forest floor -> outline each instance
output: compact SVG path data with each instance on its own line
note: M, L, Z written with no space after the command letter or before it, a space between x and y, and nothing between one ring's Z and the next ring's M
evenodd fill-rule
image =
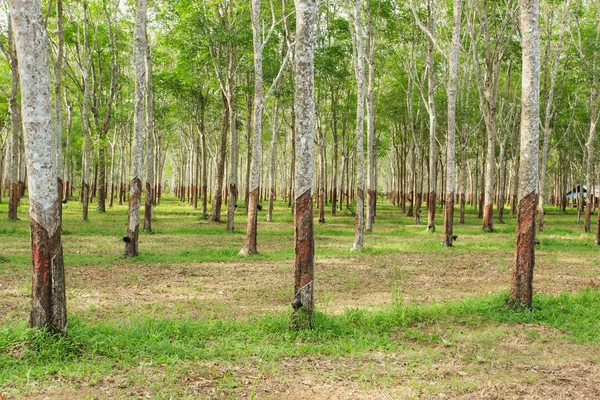
M466 224L454 226L458 239L451 250L441 247L441 233L431 234L381 198L373 233L366 233L364 251L351 253L355 221L349 210L332 217L328 206L325 224L316 224L316 313L314 330L296 333L289 328L293 279L293 220L289 207L278 201L273 222L267 224L265 211L259 212L259 255L245 258L237 255L245 241L246 218L243 207L237 208L235 233L227 233L225 223L209 223L198 210L167 195L157 209L152 234L141 232L138 259L123 259L127 206L116 206L103 215L91 210L89 222L80 222L81 204L72 201L64 206L63 240L67 281L69 336L64 339L27 329L31 275L26 198L19 209L21 221L0 220L0 399L206 398L315 399L461 398L466 399L545 399L600 398L600 258L592 233L584 233L573 209L566 214L548 206L544 231L538 235L534 281L534 310L526 311L506 308L514 248L514 218L505 211L505 224L496 223L496 233L481 233L481 221L469 206ZM444 212L438 207L437 218L440 232ZM7 215L6 201L0 204L0 215Z

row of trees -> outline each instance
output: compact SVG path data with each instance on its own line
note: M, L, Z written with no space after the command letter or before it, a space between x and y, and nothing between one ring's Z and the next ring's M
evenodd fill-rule
M581 84L590 77L595 82L600 25L595 17L598 6L587 2L543 3L548 16L539 30L537 1L471 2L429 0L422 6L380 0L356 1L350 7L337 2L295 1L295 10L284 0L279 5L271 1L262 13L260 0L199 3L189 0L154 2L148 35L146 0L138 0L134 10L119 2L58 0L44 11L38 1L11 1L3 48L11 90L6 89L11 135L3 135L10 182L9 217L16 217L16 203L24 191L18 180L28 176L32 226L45 218L54 225L44 228L60 249L60 217L36 214L40 195L59 212L62 196L69 199L78 175L83 212L82 219L87 220L90 195L95 192L99 212L105 212L118 186L120 202L125 199L125 177L130 177L126 254L136 257L143 181L146 195L144 228L150 230L153 210L167 179L176 194L207 212L207 201L212 200L211 220L220 220L223 193L227 199L227 230L233 230L239 187L244 186L248 217L247 240L241 254L257 253L257 210L261 187L268 188L270 217L277 190L294 206L296 259L295 309L308 310L306 322L311 324L314 250L312 212L314 192L321 222L325 222L326 199L331 199L332 212L355 203L356 226L353 250L362 249L365 229L373 229L380 182L393 201L418 218L424 195L428 213L427 230L435 231L436 200L445 198L443 245L452 246L456 170L460 172L458 195L463 221L466 196L476 205L479 190L484 230L493 230L493 203L498 204L501 219L507 186L518 210L514 300L530 305L535 217L538 188L537 141L540 75L546 92L541 172L546 176L551 148L559 161L553 165L559 182L577 182L577 161L566 144L580 140L581 126L590 126L586 144L588 189L594 184L594 133L598 119L597 88ZM54 190L36 191L38 175L30 155L31 145L25 112L19 116L18 101L26 111L26 96L43 97L54 109L50 145ZM49 56L53 64L54 90L24 88L27 49L18 47L24 31L32 26L44 31L37 68L51 81ZM263 114L269 114L271 162L263 162ZM36 24L18 27L21 12L33 13ZM540 32L545 33L545 69L540 73ZM506 149L513 154L510 185L506 185ZM461 166L455 169L455 133L459 131ZM52 311L42 307L46 323L52 325ZM32 234L32 249L45 241ZM241 185L239 169L245 164L245 185ZM245 125L246 140L241 142L237 132ZM592 207L589 201L585 212L588 226ZM573 63L564 47L578 54ZM98 178L90 186L92 165ZM559 81L559 66L569 67ZM466 188L467 174L472 182L469 197ZM68 120L63 129L63 104ZM46 26L57 34L46 37ZM133 63L127 58L133 43ZM566 185L556 191L562 199ZM208 180L217 182L209 193Z
M70 200L74 188L80 188L79 200L84 202L82 219L87 219L90 199L95 199L98 212L127 199L128 178L138 166L143 189L154 206L166 186L216 221L220 220L222 203L227 202L227 229L233 229L238 192L251 216L245 253L256 253L256 203L268 199L267 220L272 215L273 201L278 194L292 206L295 164L294 57L293 6L287 1L267 3L230 0L199 5L189 0L151 2L145 79L147 110L142 169L132 161L136 150L135 118L135 66L131 63L134 9L125 3L102 0L68 1L48 3L43 11L49 31L53 68L57 123L66 129L61 148L65 169L61 174L66 198ZM330 203L332 215L346 207L366 208L365 230L373 229L378 192L384 193L408 215L420 216L422 204L428 209L427 229L436 229L436 202L445 205L443 244L451 245L453 199L460 205L459 222L463 222L466 203L479 210L483 229L493 231L494 221L503 222L504 203L516 212L518 161L520 42L516 0L501 2L429 0L421 3L368 0L356 6L322 1L317 10L315 38L316 147L314 188L321 222L325 221L325 209ZM595 185L596 127L600 114L597 89L599 33L597 15L599 5L583 1L570 0L563 2L542 1L542 141L538 230L543 229L543 206L549 202L566 206L563 195L578 184ZM26 173L19 121L18 75L10 22L6 23L1 43L6 62L0 84L7 97L0 105L11 117L1 120L2 188L9 191L9 218L16 218L17 205L25 190ZM577 203L589 232L593 202ZM356 249L362 247L361 221L357 221ZM143 226L151 229L152 206Z

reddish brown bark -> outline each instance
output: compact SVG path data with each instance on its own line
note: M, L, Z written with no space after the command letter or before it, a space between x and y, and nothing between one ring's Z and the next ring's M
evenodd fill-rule
M246 236L246 242L245 246L240 253L243 255L254 254L258 254L257 247L257 221L259 194L259 190L258 188L249 193L248 204L248 220L253 222L249 226L249 230Z
M300 300L300 289L313 282L314 278L314 255L315 251L314 242L314 233L312 205L312 197L309 189L303 194L295 199L295 212L294 216L295 222L294 240L295 262L294 300ZM302 318L303 321L308 321L312 325L312 315L314 302L312 298L312 287L310 287L310 296L305 296L302 300L302 307L308 315L307 318ZM300 318L295 318L298 310L295 310L293 321L297 328L304 328L296 325L300 322Z
M8 220L17 220L18 216L17 215L17 211L19 203L20 198L19 193L19 186L17 182L11 182L9 188L9 193L8 216Z
M89 194L90 190L89 188L89 184L85 183L84 182L82 189L82 197L83 203L82 216L82 220L87 222L88 218L89 198Z
M493 204L491 203L485 206L483 223L482 228L484 231L487 230L490 232L493 232Z
M322 189L319 194L319 198L318 200L319 206L319 217L318 222L320 223L324 223L326 222L325 217L325 213L324 206L325 208L324 192Z
M535 253L534 249L535 241L535 213L537 201L537 197L535 191L519 200L516 230L515 255L515 264L512 277L511 285L510 300L511 304L531 307L532 301L532 287L535 258Z
M600 247L600 210L599 208L597 213L598 215L597 221L596 236L596 245L599 245Z
M138 256L139 219L139 206L141 203L141 193L142 187L140 179L136 177L131 181L130 185L129 208L129 220L127 230L127 236L124 238L126 255L129 257L134 257ZM130 226L132 218L135 218L136 208L137 207L138 220L133 230Z
M376 214L375 210L376 210L377 190L367 190L367 195L368 207L370 207L372 211L372 214L371 219L372 217L371 225L373 224L375 219Z
M464 224L465 220L465 195L466 194L462 193L460 195L460 213L459 222L460 224Z
M63 254L61 240L60 226L51 238L45 229L32 218L30 222L31 232L31 241L33 272L32 291L32 306L30 314L29 327L48 327L51 331L66 334L67 324Z
M428 210L428 223L427 230L433 232L435 232L435 220L436 198L436 192L432 190L429 194L428 202L427 206Z
M452 247L453 243L453 226L454 204L454 193L447 193L446 196L445 209L444 228L443 226L444 232L442 238L442 245L445 247Z
M586 203L584 221L584 228L585 232L590 232L591 230L591 219L592 207L592 203L589 198L587 200L586 198Z
M151 222L152 218L152 203L153 191L149 182L146 180L146 192L151 194L150 196L146 196L145 202L144 219L144 223L143 230L146 231L151 232L152 230Z

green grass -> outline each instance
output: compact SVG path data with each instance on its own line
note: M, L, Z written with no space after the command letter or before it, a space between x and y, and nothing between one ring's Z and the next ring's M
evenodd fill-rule
M112 368L128 368L148 360L161 364L175 364L191 360L203 360L241 362L256 356L273 362L286 357L313 356L326 356L333 357L363 353L371 350L386 351L397 350L409 342L415 341L426 345L440 343L440 335L430 335L425 328L433 325L447 323L474 327L481 324L503 323L514 324L537 324L564 331L575 343L600 344L600 307L600 292L590 289L576 294L536 295L533 310L511 309L506 306L507 295L499 294L429 305L407 304L396 304L371 312L352 308L339 316L316 313L314 330L297 332L290 329L290 317L289 313L275 314L249 321L170 319L160 320L144 319L127 322L84 324L75 318L70 320L69 337L61 337L19 326L10 326L0 329L0 386L8 384L21 384L56 374L63 375L80 374L82 366L86 364L86 374L101 374Z

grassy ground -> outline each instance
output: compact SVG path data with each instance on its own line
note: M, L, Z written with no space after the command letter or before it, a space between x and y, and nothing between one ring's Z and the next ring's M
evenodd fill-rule
M585 234L573 211L565 215L550 207L536 254L534 310L518 311L505 308L514 243L514 218L507 216L505 224L496 224L496 233L481 233L480 222L472 212L455 230L459 237L452 249L441 248L439 233L430 234L390 204L380 201L374 232L366 235L364 252L351 252L354 219L348 211L332 218L328 211L326 224L316 226L316 327L308 333L289 330L293 276L293 220L289 208L278 202L273 223L266 223L264 212L259 215L259 255L243 259L237 255L245 240L245 214L240 206L236 215L236 232L227 234L224 223L210 223L191 207L167 196L156 210L155 233L140 235L140 257L131 261L122 257L127 214L126 206L116 206L103 216L91 210L89 222L80 222L81 205L72 201L65 206L63 232L68 291L69 338L58 338L26 328L30 298L29 228L26 202L20 207L20 222L0 221L0 395L6 398L57 399L92 398L366 398L600 398L600 260L593 234ZM0 215L6 215L7 203L1 203Z

